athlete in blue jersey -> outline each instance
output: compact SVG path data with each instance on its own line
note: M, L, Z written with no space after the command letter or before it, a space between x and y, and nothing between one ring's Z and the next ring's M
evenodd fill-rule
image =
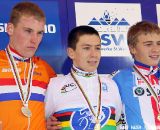
M134 64L131 68L127 68L123 70L118 71L113 77L114 80L117 84L119 88L120 93L123 104L123 108L124 112L121 117L119 128L122 130L124 129L127 130L159 130L160 128L160 87L159 80L160 74L159 70L158 65L160 58L160 28L155 24L150 22L142 21L130 27L127 37L129 49L131 54L134 59Z

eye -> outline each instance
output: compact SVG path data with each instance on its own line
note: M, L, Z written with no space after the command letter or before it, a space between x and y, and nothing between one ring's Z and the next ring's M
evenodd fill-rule
M160 42L157 42L158 47L160 44Z
M39 34L37 35L43 35L45 33L42 31L37 33Z
M89 47L83 47L84 50L89 50L91 48Z
M96 47L96 50L101 50L101 47Z
M24 30L28 33L31 33L33 31L29 29Z
M150 47L152 44L153 43L146 43L144 46Z

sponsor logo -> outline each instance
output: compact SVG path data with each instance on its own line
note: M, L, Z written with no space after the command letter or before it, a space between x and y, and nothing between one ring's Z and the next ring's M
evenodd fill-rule
M85 109L80 109L80 110L73 113L71 119L71 124L73 129L78 130L93 130L95 125L95 118L88 108L83 108ZM100 123L102 128L105 125L109 118L111 114L111 111L109 107L106 107L102 106L102 111L100 116L99 117ZM97 107L92 107L96 110L94 111L97 111Z
M141 87L137 87L134 91L137 96L142 96L144 93L144 89Z
M61 89L61 93L66 93L72 91L78 87L73 83L69 83L71 84L64 85Z
M55 24L48 24L44 26L45 29L44 33L56 33L56 28ZM7 32L7 23L0 23L0 33Z
M116 54L115 51L120 52L121 52L120 56L126 56L126 54L122 54L125 52L123 51L127 51L127 56L130 55L128 50L126 36L126 32L127 32L130 25L128 21L124 18L121 18L120 20L116 17L110 15L110 13L106 10L105 10L102 16L98 19L94 17L89 21L88 25L92 26L93 27L98 31L99 31L101 37L101 41L102 49L101 47L102 52L102 56L104 55L103 50L104 52L106 51L112 53L105 56L109 55L114 56L119 56L114 54Z
M12 69L10 68L2 68L2 72L6 73L7 72L12 72ZM18 72L21 72L21 68L18 68Z
M33 74L34 75L41 76L42 74L43 73L39 72L34 71Z
M123 18L120 20L117 18L116 17L112 20L111 21L111 17L108 11L106 10L105 9L103 16L99 19L94 18L96 17L92 18L92 19L89 23L88 25L102 25L113 26L117 26L115 25L120 26L127 26L131 25L127 22L125 18ZM120 31L120 29L122 28L118 27L114 29L117 29L115 30L114 31ZM110 30L111 31L113 31L113 27L112 29L111 27Z
M108 87L106 83L102 82L102 90L104 91L108 91Z
M145 87L137 86L139 87L134 87L133 89L134 97L138 97L146 95L144 96L151 96L152 95L148 88L143 88Z

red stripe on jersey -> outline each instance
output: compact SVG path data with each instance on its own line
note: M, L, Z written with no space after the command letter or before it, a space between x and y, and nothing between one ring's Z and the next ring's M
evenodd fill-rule
M74 112L67 112L63 113L53 114L55 117L68 116L69 116Z
M15 79L9 78L2 78L4 79L0 79L0 87L6 85L16 85ZM40 81L37 80L33 80L32 83L33 86L37 86L41 88L46 89L47 87L47 83ZM25 84L23 78L22 81L23 86Z
M160 122L157 118L158 115L157 104L154 98L152 96L151 98L152 108L153 110L155 122L157 129L158 130L160 126Z

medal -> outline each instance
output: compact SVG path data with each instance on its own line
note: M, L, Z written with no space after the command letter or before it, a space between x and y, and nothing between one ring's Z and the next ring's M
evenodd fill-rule
M160 105L159 107L160 103L160 100L157 94L150 83L145 77L143 74L142 76L142 74L135 65L133 67L135 71L135 73L136 71L138 75L139 73L139 75L144 81L147 85L147 87L152 95L156 102L158 114L156 119L159 121L160 121ZM157 87L156 86L156 88L157 88Z
M23 106L21 109L21 110L23 114L24 115L29 118L30 116L31 118L32 114L30 110L27 106Z
M100 130L101 128L101 124L100 126L99 120L97 120L95 125L94 130Z
M72 72L71 70L71 75L74 80L79 88L85 99L88 105L90 110L91 110L92 113L95 118L96 124L95 122L94 130L101 130L101 126L100 122L98 118L100 114L101 102L101 85L100 78L98 75L99 86L99 90L98 105L97 104L98 108L97 114L95 113L87 96L81 86L76 78Z
M26 84L27 90L22 89L23 87L21 79L19 73L17 66L13 57L10 53L10 51L9 47L7 48L6 49L6 53L11 67L14 77L14 78L19 89L19 93L21 100L23 104L23 108L22 106L21 111L23 114L23 115L29 118L33 115L32 114L29 108L28 107L28 102L30 97L31 91L30 93L30 89L32 85L32 79L34 68L33 63L30 57L30 65L28 75L27 82Z
M157 117L158 121L160 121L160 114L159 112Z

